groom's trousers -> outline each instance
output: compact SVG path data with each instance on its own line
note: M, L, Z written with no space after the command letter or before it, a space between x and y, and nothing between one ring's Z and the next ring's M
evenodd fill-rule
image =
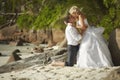
M75 62L79 48L80 45L72 46L74 45L68 45L68 49L66 50L68 50L68 54L67 61L65 64L65 66L73 66Z

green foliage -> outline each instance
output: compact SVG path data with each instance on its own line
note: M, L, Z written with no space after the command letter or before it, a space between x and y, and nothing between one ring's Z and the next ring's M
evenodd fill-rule
M79 8L83 8L82 12L84 13L88 20L90 25L99 25L104 27L105 28L105 32L104 33L106 38L108 38L109 33L114 29L120 27L120 0L90 0L92 1L86 0L5 0L5 4L6 5L2 6L2 2L0 0L0 10L1 12L5 11L7 13L13 13L17 10L19 12L24 13L25 11L25 14L21 15L17 18L17 24L22 28L39 29L52 27L56 28L60 28L64 29L65 27L64 23L63 23L65 15L66 15L71 6L75 5L79 7ZM0 16L0 24L6 23L4 22L6 21L7 23L7 19L11 17L12 16ZM24 7L24 10L21 10L21 7Z
M120 15L119 17L120 11L120 1L118 0L104 0L104 3L107 9L107 12L101 21L100 25L104 27L105 27L105 36L108 40L109 37L109 34L116 28L120 28Z
M19 16L17 22L20 28L28 28L29 29L33 27L33 23L35 19L35 16L26 14Z
M96 17L102 15L102 12L100 11L100 7L96 2L98 1L92 0L90 2L87 0L82 0L84 1L80 0L17 0L19 1L15 0L7 0L5 3L5 12L14 12L16 11L23 13L23 12L24 11L29 15L23 15L19 16L17 22L20 25L18 26L29 28L34 27L35 29L39 29L48 27L52 26L53 27L60 27L60 28L64 27L63 24L60 24L63 22L63 18L64 18L66 13L71 6L75 5L81 8L81 7L83 8L82 12L86 15L90 22L93 23L99 22L98 17ZM30 20L33 18L34 15L34 21ZM24 10L21 11L21 8L24 8ZM59 20L60 22L60 23L58 22Z
M19 16L17 20L17 23L21 29L22 28L33 29L34 27L34 22L36 21L37 15L38 14L40 10L39 10L42 4L42 1L44 0L36 0L28 1L30 0L25 0L23 6L24 4L24 12L25 10L24 14Z
M61 4L56 4L56 6L55 4L53 8L53 6L49 6L47 5L43 7L36 19L34 23L34 28L38 29L45 28L49 27L54 25L54 22L58 19L61 14L62 6L59 5Z

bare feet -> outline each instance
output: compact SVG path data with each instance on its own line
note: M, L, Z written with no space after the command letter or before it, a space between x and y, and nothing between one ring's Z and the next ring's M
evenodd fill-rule
M60 61L54 61L49 65L54 66L65 66L65 63Z

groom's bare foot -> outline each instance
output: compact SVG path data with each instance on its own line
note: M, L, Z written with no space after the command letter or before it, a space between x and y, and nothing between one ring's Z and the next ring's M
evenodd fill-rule
M54 61L49 65L54 66L65 66L65 63L60 61Z

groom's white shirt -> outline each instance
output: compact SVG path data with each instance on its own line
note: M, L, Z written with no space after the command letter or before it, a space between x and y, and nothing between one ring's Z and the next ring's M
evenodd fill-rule
M68 23L66 28L65 33L67 41L67 44L70 45L78 45L80 42L82 38L82 37L78 31L75 27L73 27L71 23Z

